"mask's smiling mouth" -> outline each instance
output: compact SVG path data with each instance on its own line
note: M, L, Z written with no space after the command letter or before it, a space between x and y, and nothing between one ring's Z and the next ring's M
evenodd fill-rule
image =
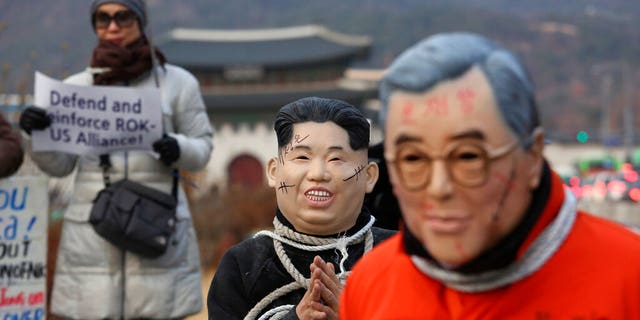
M334 195L329 191L325 189L321 188L314 188L306 191L304 194L310 205L316 207L324 207L329 205Z

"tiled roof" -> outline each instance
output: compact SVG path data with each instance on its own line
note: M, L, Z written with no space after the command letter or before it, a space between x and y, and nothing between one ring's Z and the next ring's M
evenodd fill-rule
M215 112L225 110L239 112L272 108L275 110L288 103L304 97L315 96L338 99L346 101L355 104L361 103L363 99L376 97L378 87L369 85L359 86L344 85L342 82L336 84L319 87L293 88L281 88L278 90L253 90L241 92L213 92L206 90L202 92L204 100L210 112Z
M174 29L158 38L156 44L164 53L167 57L169 62L189 68L221 68L225 66L244 66L277 67L301 65L339 59L350 59L354 57L366 55L371 45L370 37L340 34L318 25L308 25L295 27L272 29L237 30L189 29L180 28Z

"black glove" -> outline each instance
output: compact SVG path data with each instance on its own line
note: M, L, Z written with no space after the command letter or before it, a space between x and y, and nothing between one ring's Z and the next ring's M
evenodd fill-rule
M22 113L19 120L19 124L20 128L30 135L32 130L43 130L51 125L51 119L47 115L46 110L35 106L28 106Z
M174 138L165 134L162 138L153 143L152 147L155 152L159 153L160 159L164 164L168 166L177 161L180 156L180 149L177 140Z

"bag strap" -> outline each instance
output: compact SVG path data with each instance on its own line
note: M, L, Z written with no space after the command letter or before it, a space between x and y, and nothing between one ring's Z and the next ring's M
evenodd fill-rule
M99 165L103 170L103 179L105 186L106 187L107 187L111 184L110 177L108 172L112 165L111 164L110 158L109 154L101 154L99 157L100 161Z
M103 180L106 188L111 184L109 172L112 165L109 154L103 154L99 156L100 161L99 165L103 170ZM173 180L172 185L172 189L171 193L173 198L177 200L178 184L179 175L178 170L174 168L172 172ZM125 179L129 178L128 177L128 153L125 154Z

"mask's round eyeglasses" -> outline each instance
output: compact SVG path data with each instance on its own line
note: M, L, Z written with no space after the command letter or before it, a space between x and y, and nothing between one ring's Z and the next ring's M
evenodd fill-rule
M122 11L118 11L112 16L104 12L97 12L94 17L94 24L96 29L104 29L109 27L111 21L114 21L117 26L121 28L131 27L138 17L132 11L126 10Z
M479 187L487 182L489 174L489 166L495 160L506 155L515 149L518 144L518 140L495 149L483 142L462 142L450 145L442 155L435 156L427 154L414 144L408 143L398 147L395 154L385 154L385 159L394 166L402 185L409 191L418 191L423 189L430 183L434 162L438 160L443 161L449 178L458 185L466 187Z

